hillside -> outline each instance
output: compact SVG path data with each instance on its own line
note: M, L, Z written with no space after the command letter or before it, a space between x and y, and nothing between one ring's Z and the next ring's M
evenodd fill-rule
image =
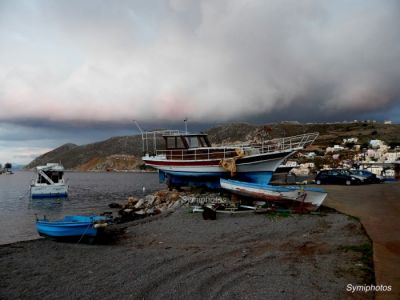
M208 132L210 140L215 143L234 143L238 141L244 141L256 139L259 136L268 133L271 138L275 138L296 135L311 132L319 132L320 134L318 138L314 144L322 148L336 144L340 144L344 138L357 137L361 144L366 143L372 139L380 139L389 144L396 144L400 145L400 125L393 124L369 123L360 122L356 123L320 124L269 124L257 126L245 123L238 123L226 124L212 128Z
M74 149L79 147L80 146L70 143L61 146L57 148L38 157L25 167L29 169L34 167L38 165L44 165L49 162L64 162L66 156L68 156Z
M342 143L342 138L357 137L360 144L365 144L371 139L380 139L391 145L400 145L400 125L373 123L360 123L320 124L276 124L256 125L245 123L237 123L225 124L211 128L207 132L212 143L217 144L237 143L269 137L274 138L294 135L317 131L321 134L314 144L313 149L318 148L323 149L329 146ZM103 170L126 170L139 169L143 163L140 158L142 154L142 142L140 136L125 136L121 137L115 137L99 142L80 146L73 144L66 144L40 156L25 167L29 169L50 162L61 162L66 169L70 169L86 171Z
M48 162L61 162L66 169L87 170L94 170L105 169L110 166L112 160L116 159L111 156L116 155L130 155L129 161L126 165L126 169L120 162L116 166L118 170L131 169L128 167L139 165L141 164L142 146L141 137L137 136L125 136L121 137L115 137L99 142L79 146L71 144L66 144L40 156L27 165L26 168L30 169L38 165L42 165ZM108 164L103 163L108 159L109 160ZM101 168L100 164L103 164L105 168ZM99 167L95 162L97 160Z

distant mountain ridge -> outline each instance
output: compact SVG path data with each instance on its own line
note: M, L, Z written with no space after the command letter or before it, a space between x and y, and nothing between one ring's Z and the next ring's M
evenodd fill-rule
M365 122L359 122L357 123L323 124L273 124L257 125L246 123L233 123L216 126L207 130L210 140L214 144L243 143L269 137L273 138L296 135L311 132L319 132L320 135L314 144L313 148L319 148L323 149L328 146L341 143L344 138L354 137L358 138L360 144L365 144L371 139L380 139L389 144L396 145L400 145L400 125ZM50 162L61 162L66 169L73 170L89 171L104 170L133 170L141 168L143 163L141 159L142 153L142 140L140 135L130 136L113 137L103 141L85 145L65 144L38 157L26 166L27 170Z
M75 144L69 143L67 143L57 148L38 157L25 167L29 169L39 165L44 165L49 162L57 162L64 161L66 155L79 146Z
M38 157L26 166L27 170L33 168L39 165L43 165L49 162L61 162L66 169L87 171L88 170L98 170L99 168L95 163L89 163L92 159L97 159L99 163L104 163L105 160L111 156L118 154L119 155L127 155L131 156L129 165L136 165L136 162L140 164L140 159L142 152L142 142L140 136L123 136L121 137L113 137L106 140L90 144L78 146L74 144L66 144L59 147ZM124 169L122 164L119 169ZM131 162L135 159L135 163ZM113 166L107 166L111 168ZM105 170L108 167L104 167Z

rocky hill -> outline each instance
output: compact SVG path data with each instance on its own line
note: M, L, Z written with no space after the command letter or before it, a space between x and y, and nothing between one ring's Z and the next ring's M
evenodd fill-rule
M69 155L74 149L79 147L80 146L70 143L61 146L57 148L38 157L25 167L29 169L34 167L38 165L44 165L49 162L59 162L63 161L64 162L65 157Z
M48 162L61 162L66 169L83 170L83 171L94 170L104 170L109 169L124 170L137 169L142 163L140 158L142 154L142 142L140 136L125 136L121 137L114 137L103 141L85 145L78 146L73 144L66 144L40 156L25 167L29 169L33 168L38 165L42 165Z
M322 148L342 143L343 138L355 137L358 138L360 144L368 143L372 139L380 139L389 144L396 145L400 145L400 125L394 124L371 123L363 122L355 123L318 124L285 124L279 123L260 125L254 125L246 123L239 123L225 124L209 129L208 132L210 140L215 143L233 143L241 141L246 141L256 139L262 136L267 136L274 138L297 135L309 132L319 132L320 134L318 138L314 144Z
M358 138L360 144L364 144L373 139L380 139L393 146L400 145L400 125L362 122L356 123L324 124L275 124L257 125L245 123L235 123L219 125L208 130L209 138L213 144L239 143L264 138L274 138L294 135L317 131L321 134L314 144L313 149L322 149L335 144L340 144L344 138L354 137ZM140 136L125 136L121 137L115 137L99 142L80 146L73 144L66 144L40 156L25 167L29 169L50 162L61 162L66 169L70 169L86 171L105 170L131 170L141 168L143 163L140 158L142 155L142 142Z

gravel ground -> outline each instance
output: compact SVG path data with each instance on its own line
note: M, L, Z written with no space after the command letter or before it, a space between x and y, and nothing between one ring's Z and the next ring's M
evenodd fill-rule
M200 214L190 214L187 209L181 209L167 217L157 219L151 222L129 227L126 234L117 243L105 245L92 245L55 242L43 239L0 246L0 299L205 299L373 299L373 294L354 295L346 292L346 284L365 284L367 276L360 252L344 250L349 246L370 243L358 221L342 214L330 212L323 216L311 215L295 215L287 217L274 217L250 214L232 215L219 215L216 221L205 221Z

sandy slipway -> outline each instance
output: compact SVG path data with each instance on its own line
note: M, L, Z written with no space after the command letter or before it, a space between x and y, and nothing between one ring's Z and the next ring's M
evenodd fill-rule
M59 243L43 239L0 246L0 299L213 299L373 299L373 293L353 295L346 292L346 284L369 283L365 263L360 252L349 250L353 246L368 244L368 239L358 221L343 214L329 212L325 216L307 215L295 215L287 217L275 217L251 214L233 215L219 215L216 221L205 221L200 214L189 213L187 208L180 208L175 213L152 217L146 223L142 220L132 223L123 237L117 243L109 245L95 245Z

